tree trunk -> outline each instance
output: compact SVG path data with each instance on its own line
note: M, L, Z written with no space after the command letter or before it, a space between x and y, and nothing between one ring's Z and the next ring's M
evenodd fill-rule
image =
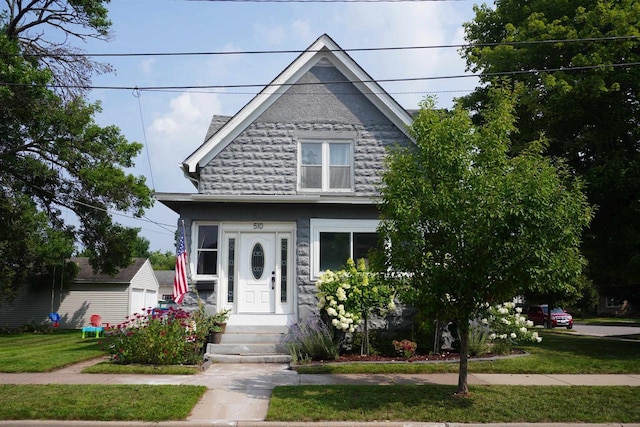
M547 314L547 322L546 327L549 329L553 328L552 317L552 309L555 302L551 301L549 301L547 305L548 309Z
M458 332L460 344L459 355L460 358L458 387L456 393L457 396L464 397L468 396L469 392L467 380L468 372L468 351L469 329L469 323L468 319L457 319L458 327Z
M362 356L369 355L369 339L368 322L368 318L364 316L364 329L362 341L361 346L361 354Z

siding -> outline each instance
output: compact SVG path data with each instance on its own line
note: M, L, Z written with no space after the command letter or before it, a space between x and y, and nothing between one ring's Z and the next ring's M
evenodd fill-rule
M70 328L78 328L88 325L90 316L94 314L100 315L103 323L117 324L123 322L128 314L128 301L129 297L128 285L71 285L68 292L65 293L64 298L58 312L62 318L61 323L61 327Z
M57 289L54 299L54 311L61 315L60 327L73 329L88 325L90 316L94 314L100 314L104 323L116 324L124 321L127 315L128 299L128 285L72 285L63 287L62 300ZM51 291L43 289L38 290L25 287L20 291L12 305L3 305L0 309L0 326L7 327L18 327L32 322L38 324L47 323L49 314L51 310Z
M46 321L51 310L51 290L37 289L33 289L27 286L19 290L13 303L9 304L4 304L0 306L0 327L6 327L13 328L32 323L41 324ZM58 303L58 290L53 301Z
M128 314L140 313L142 308L155 307L157 306L159 285L149 260L147 259L132 279L131 282L131 292L129 300ZM138 291L142 294L137 301L133 296L134 291Z

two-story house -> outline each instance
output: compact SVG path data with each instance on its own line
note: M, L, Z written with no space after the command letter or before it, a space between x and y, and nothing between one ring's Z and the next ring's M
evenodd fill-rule
M396 144L410 144L410 115L343 50L328 35L322 35L233 117L214 116L204 142L181 164L185 177L192 181L198 192L186 194L166 193L157 194L158 200L179 214L185 225L191 282L202 299L215 310L232 309L228 325L288 325L317 312L315 282L322 271L342 267L347 258L362 259L377 242L378 211L376 205L386 148Z

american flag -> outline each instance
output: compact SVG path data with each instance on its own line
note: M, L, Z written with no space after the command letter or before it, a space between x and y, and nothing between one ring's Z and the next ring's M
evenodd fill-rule
M173 299L176 304L181 304L184 298L184 295L188 292L187 271L186 272L187 255L185 247L184 231L183 229L179 239L176 257L175 273L173 291Z

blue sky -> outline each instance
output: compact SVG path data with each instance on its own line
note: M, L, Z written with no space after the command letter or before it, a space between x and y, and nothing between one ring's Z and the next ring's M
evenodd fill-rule
M344 49L410 46L450 45L464 42L462 24L473 19L473 1L454 1L369 3L268 3L167 0L111 0L109 6L113 37L108 43L96 41L77 46L89 53L132 53L303 50L325 32ZM195 91L141 91L139 99L129 90L92 90L90 97L102 103L103 111L96 119L101 125L117 125L128 140L147 144L138 157L132 173L145 176L149 185L159 192L195 192L195 188L182 174L178 164L202 144L212 114L234 115L260 88ZM169 86L267 84L295 59L297 54L290 54L101 58L115 67L115 73L98 76L93 79L94 86ZM375 79L433 77L465 74L465 65L456 48L371 52L350 52L351 57ZM451 106L452 98L466 94L478 82L474 77L381 84L405 109L417 108L418 102L428 94L438 92L438 104L443 107ZM150 240L150 250L174 251L174 236L178 215L158 202L145 217L162 225L116 216L116 220L126 225L142 228L141 235Z

